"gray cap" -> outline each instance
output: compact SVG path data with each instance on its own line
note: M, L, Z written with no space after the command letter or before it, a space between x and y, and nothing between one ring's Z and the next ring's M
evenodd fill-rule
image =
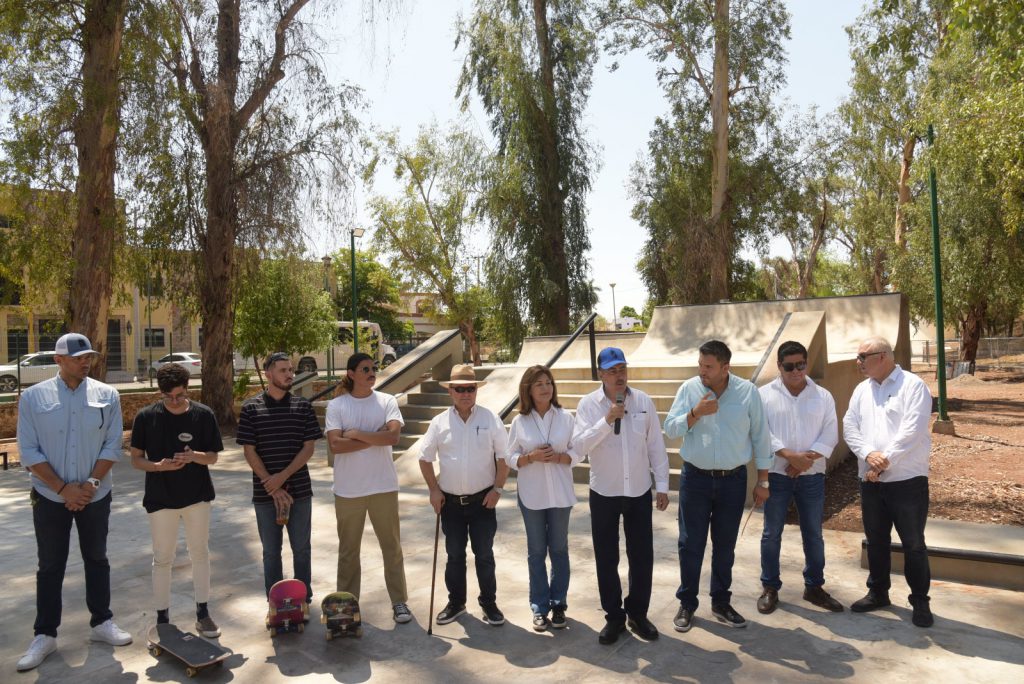
M58 339L55 346L55 354L60 355L76 357L86 354L99 354L91 346L89 339L84 335L77 333L67 333Z

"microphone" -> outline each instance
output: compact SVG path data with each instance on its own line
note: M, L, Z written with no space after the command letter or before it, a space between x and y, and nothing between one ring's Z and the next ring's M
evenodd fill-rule
M616 418L614 422L614 434L619 436L621 428L621 418ZM624 402L624 394L620 392L616 394L616 404L621 406Z

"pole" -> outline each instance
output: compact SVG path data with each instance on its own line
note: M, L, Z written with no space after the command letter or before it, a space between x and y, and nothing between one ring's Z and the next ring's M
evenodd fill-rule
M929 166L929 186L930 196L934 282L935 290L937 375L938 393L938 418L932 431L948 434L953 434L953 426L947 414L946 397L946 380L943 307L940 242L937 199L937 185L934 161ZM934 149L934 132L933 125L929 123L927 131L929 147Z
M350 234L351 242L350 246L351 266L351 279L352 301L351 307L352 315L353 353L358 353L359 349L358 342L359 335L357 315L357 295L356 272L355 239L355 230L350 230Z
M616 283L609 283L612 291L613 307L613 313L612 322L613 330L617 330L617 310L615 300L615 289Z
M149 365L147 369L147 375L149 378L149 385L152 390L153 384L152 368L153 360L153 340L152 317L152 290L151 275L152 267L147 270L147 297L148 353Z

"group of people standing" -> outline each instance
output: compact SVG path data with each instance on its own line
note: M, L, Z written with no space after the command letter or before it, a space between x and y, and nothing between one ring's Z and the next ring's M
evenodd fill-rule
M747 625L731 603L732 566L747 490L747 462L754 460L757 472L752 501L765 507L758 612L773 613L779 602L781 536L789 503L796 502L805 558L803 599L830 611L844 609L824 588L823 514L825 463L839 441L833 396L807 376L808 352L799 342L784 342L777 351L778 378L760 388L730 372L731 351L715 339L699 348L698 374L681 385L663 426L651 397L629 385L625 354L611 346L598 356L600 388L581 398L574 417L560 405L554 375L544 366L529 367L519 383L519 407L508 432L496 414L475 402L480 381L471 366L457 365L443 384L453 406L432 419L420 444L419 465L445 539L447 604L433 619L445 625L467 612L467 543L473 552L483 620L497 626L506 620L497 605L494 547L498 506L510 470L517 471L517 501L526 529L529 600L536 632L566 627L570 573L568 522L576 500L571 469L585 459L590 465L589 509L599 597L606 621L598 637L601 644L613 644L627 628L645 640L657 639L658 630L648 617L653 577L653 510L668 509L669 463L663 435L683 438L678 518L680 581L674 630L688 632L698 606L699 578L709 535L711 540L711 614L731 628ZM294 372L289 355L275 352L263 361L268 389L243 403L236 437L253 472L253 505L263 553L265 591L283 577L281 550L287 529L296 578L304 583L311 602L312 487L307 463L324 432L334 461L333 489L339 545L336 589L361 596L360 549L367 515L383 554L385 583L396 623L411 622L401 542L397 476L392 455L404 422L394 397L374 390L377 368L371 356L357 353L348 359L342 392L328 403L323 433L309 401L290 393ZM33 669L55 649L71 524L78 526L93 639L116 645L131 644L131 636L112 622L106 540L111 498L110 469L121 455L121 410L117 391L88 377L93 351L86 337L72 332L56 342L57 376L25 391L20 406L17 432L22 462L31 471L33 515L39 556L35 637L17 669ZM930 395L922 380L898 367L888 341L872 337L858 349L857 365L867 378L855 389L843 422L845 439L858 460L869 567L868 594L850 607L860 613L890 605L890 534L894 525L903 543L914 625L930 627L928 558L923 535L927 515ZM188 371L171 363L156 374L162 399L137 414L131 436L131 463L147 473L144 498L153 540L153 583L158 623L170 621L170 572L181 520L193 569L197 631L211 638L221 634L210 613L209 522L214 491L209 469L224 448L212 411L187 397ZM619 575L619 530L624 534L629 571L625 597Z

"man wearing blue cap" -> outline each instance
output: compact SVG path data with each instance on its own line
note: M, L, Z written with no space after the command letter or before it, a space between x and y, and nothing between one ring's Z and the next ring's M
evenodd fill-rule
M111 500L111 467L121 457L123 425L119 396L114 388L88 377L95 352L86 336L71 332L58 339L54 352L59 374L24 391L19 404L17 439L22 462L31 474L31 500L38 555L35 636L24 656L17 663L18 671L32 670L57 648L56 638L62 610L61 593L68 558L71 526L76 525L85 573L86 602L91 615L90 639L117 646L132 643L131 635L114 625L110 608L110 570L106 549Z
M629 387L626 360L621 349L610 347L601 351L598 362L602 387L582 398L577 407L574 444L590 461L590 504L593 543L601 603L606 615L606 624L599 634L599 643L614 644L627 626L642 639L651 640L658 638L658 630L647 618L653 577L652 472L658 511L668 507L668 459L655 406L647 393ZM629 567L627 595L624 600L618 570L620 517L622 521Z

